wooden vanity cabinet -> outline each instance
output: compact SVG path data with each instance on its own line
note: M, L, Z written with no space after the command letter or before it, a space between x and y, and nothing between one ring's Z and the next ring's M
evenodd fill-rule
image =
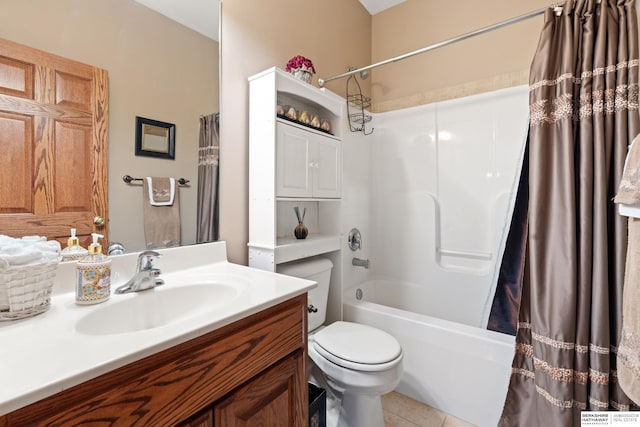
M211 408L207 408L194 416L183 422L178 425L178 427L210 427L214 426L213 421L213 412Z
M214 426L259 426L280 427L291 426L296 416L293 412L294 408L308 405L302 395L296 393L296 385L298 373L303 367L303 358L296 354L288 357L258 376L218 403L214 407ZM295 404L290 404L295 400Z
M277 426L306 426L308 415L306 337L306 293L222 328L160 352L10 413L0 418L0 427L17 426L65 426L86 425L133 426L168 426L193 427L254 425Z
M214 405L184 422L179 424L178 427L200 427L223 426L229 427L252 426L284 427L302 424L293 423L296 418L295 409L302 405L306 407L307 403L300 400L304 393L297 393L297 383L298 373L302 368L303 358L298 354L293 354L254 378ZM298 400L295 404L291 403Z

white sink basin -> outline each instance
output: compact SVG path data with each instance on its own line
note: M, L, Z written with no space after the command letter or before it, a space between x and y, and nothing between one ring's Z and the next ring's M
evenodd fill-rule
M166 285L152 289L123 295L112 295L106 305L96 308L76 322L76 331L83 334L92 335L121 334L160 327L185 320L229 304L241 294L237 286L208 282L171 287Z

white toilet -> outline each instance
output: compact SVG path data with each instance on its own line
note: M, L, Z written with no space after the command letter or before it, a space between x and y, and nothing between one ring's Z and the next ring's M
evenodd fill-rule
M323 327L325 321L332 264L330 260L323 258L314 258L307 260L279 266L276 272L315 281L319 285L309 292L308 301L309 308L308 323L308 351L310 359L310 380L327 389L328 400L327 407L335 406L340 411L337 415L337 427L384 427L384 423L380 396L395 389L399 382L402 372L402 350L396 339L388 333L370 326L348 322L338 321ZM332 416L328 415L327 426Z

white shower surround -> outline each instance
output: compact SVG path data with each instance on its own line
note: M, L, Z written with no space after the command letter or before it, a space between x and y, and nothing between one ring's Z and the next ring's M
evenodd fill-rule
M498 91L376 115L375 131L371 140L372 159L371 198L371 248L372 274L414 284L427 290L428 298L424 311L433 316L473 326L485 327L490 307L495 268L501 257L501 244L507 228L519 173L528 124L528 87L520 86Z
M343 219L345 236L351 227L359 227L363 235L363 248L357 252L343 251L344 318L384 329L398 337L405 351L405 372L397 391L478 425L496 425L505 395L513 349L513 337L485 330L515 196L528 124L528 87L520 86L513 88L381 114L374 114L372 135L350 134L343 141L344 180L343 185ZM371 259L371 270L350 266L353 256ZM364 285L366 302L357 302L353 296L356 285Z

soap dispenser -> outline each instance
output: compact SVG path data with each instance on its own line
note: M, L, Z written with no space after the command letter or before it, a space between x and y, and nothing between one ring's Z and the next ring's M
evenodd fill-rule
M97 239L105 236L96 233L92 233L92 238L93 242L88 249L88 255L77 262L77 275L76 298L76 303L83 305L94 304L106 301L110 296L110 292L111 260L106 256L102 254L102 247Z
M68 240L68 245L61 251L62 261L72 261L79 260L86 257L88 253L87 249L83 248L80 246L78 237L76 237L76 229L71 227L70 231L71 235Z

